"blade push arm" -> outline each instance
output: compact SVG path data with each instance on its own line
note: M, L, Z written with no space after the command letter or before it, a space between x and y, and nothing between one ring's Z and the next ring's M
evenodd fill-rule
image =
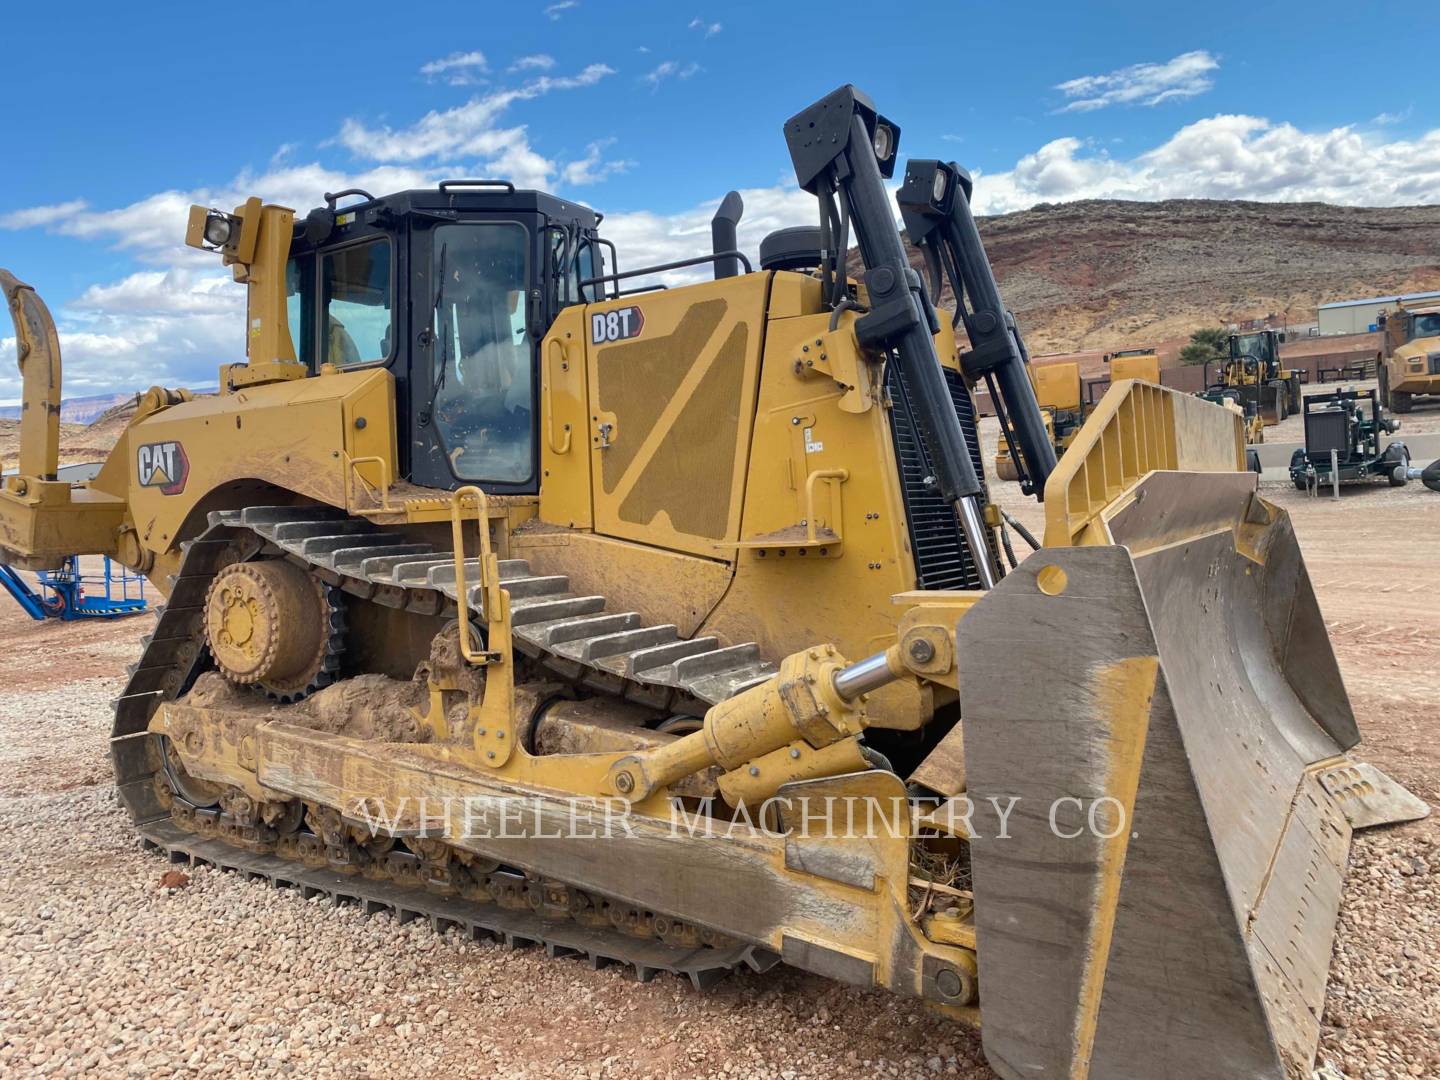
M910 160L898 199L909 241L921 249L931 270L931 294L938 299L942 269L956 298L957 316L963 323L972 348L961 357L967 375L986 378L1002 420L1002 430L1012 431L1020 467L1022 490L1043 499L1045 482L1057 462L1027 370L1029 357L1012 313L1005 309L970 206L972 184L969 175L956 164L930 160Z
M855 332L862 346L888 352L916 391L919 426L941 496L956 509L984 587L994 586L979 501L983 489L945 382L933 335L939 330L936 315L907 259L882 181L893 173L899 129L877 113L870 100L847 84L790 119L784 129L800 186L820 198L823 223L831 221L835 192L840 196L840 236L834 256L843 285L844 233L852 222L865 271L870 311L855 322Z

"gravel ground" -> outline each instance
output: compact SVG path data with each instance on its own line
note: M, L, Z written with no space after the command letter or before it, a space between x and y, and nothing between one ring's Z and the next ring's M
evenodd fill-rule
M113 794L105 752L110 702L150 618L105 625L32 624L8 603L0 611L8 664L0 685L0 818L8 851L0 884L0 1076L329 1076L678 1077L990 1076L977 1038L902 999L843 987L791 970L733 977L703 996L670 976L638 985L617 968L592 971L582 964L434 934L425 924L402 925L205 870L188 871L179 888L165 888L166 863L140 851ZM1293 514L1366 738L1363 753L1433 804L1440 804L1440 710L1430 680L1439 618L1432 558L1436 503L1417 486L1308 503L1279 484L1265 491ZM1424 822L1361 834L1355 842L1332 969L1319 1064L1349 1079L1440 1076L1440 814ZM1383 574L1366 570L1384 542Z

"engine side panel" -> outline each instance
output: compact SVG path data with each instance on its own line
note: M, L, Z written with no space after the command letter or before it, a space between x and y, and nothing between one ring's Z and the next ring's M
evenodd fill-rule
M587 363L595 529L599 533L714 558L727 558L738 539L771 274L752 274L677 290L623 298L587 308Z
M239 481L261 481L331 506L345 507L349 460L378 457L392 479L395 475L396 455L394 379L387 370L372 369L259 386L171 406L133 425L119 449L130 452L128 505L143 547L160 555L186 538L182 533L187 519L215 490ZM373 462L355 465L355 472L371 485L379 481L381 469Z

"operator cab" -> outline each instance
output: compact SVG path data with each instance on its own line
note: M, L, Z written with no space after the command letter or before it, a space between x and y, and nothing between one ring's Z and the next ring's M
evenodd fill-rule
M1279 366L1279 355L1278 344L1284 341L1284 335L1271 330L1229 336L1229 354L1232 361L1252 358L1259 363L1262 373L1267 374L1273 372Z
M357 189L326 196L326 205L296 224L286 275L288 322L297 358L314 372L327 363L341 369L386 367L395 377L401 475L419 485L446 488L477 482L493 493L535 493L539 486L536 407L539 344L561 308L596 297L582 282L604 273L597 229L601 214L539 191L519 191L504 181L445 181L434 190L412 190L377 198Z
M1409 313L1407 322L1405 339L1407 343L1422 339L1440 337L1440 309L1417 311Z

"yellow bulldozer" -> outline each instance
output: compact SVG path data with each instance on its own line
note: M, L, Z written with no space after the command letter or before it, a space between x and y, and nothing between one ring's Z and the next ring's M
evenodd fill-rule
M1079 432L1085 418L1095 407L1095 387L1108 384L1105 380L1083 381L1080 362L1072 361L1028 364L1028 370L1049 439L1057 454L1062 453ZM1108 382L1140 380L1157 385L1161 382L1159 356L1151 347L1106 353L1102 360L1109 367ZM1002 432L993 462L999 479L1013 481L1021 478L1015 461L1013 432L1008 426Z
M910 158L898 196L908 233L931 261L928 278L910 268L884 182L895 168L899 128L846 85L785 122L799 186L816 197L820 226L768 237L756 269L735 247L738 197L723 202L710 255L622 271L590 208L498 181L459 181L383 196L338 192L304 217L254 198L234 210L192 209L187 242L216 253L247 289L246 362L222 366L218 395L152 388L96 478L78 486L56 479L59 341L41 298L9 273L0 277L17 329L25 401L20 469L0 491L0 560L40 568L76 552L105 554L146 575L168 599L117 701L110 747L120 796L145 843L167 856L473 933L708 984L732 969L787 965L913 997L980 1031L989 1061L1003 1078L1276 1077L1312 1062L1351 830L1423 814L1425 805L1348 753L1359 735L1290 523L1246 473L1238 418L1203 401L1139 382L1115 382L1057 464L970 210L970 178L953 163ZM1012 565L981 472L972 389L983 381L1008 411L1025 473L1046 507L1043 545ZM661 290L644 283L663 269L714 264L715 280ZM933 307L944 275L958 300L953 315ZM865 270L852 279L842 259L854 236Z

